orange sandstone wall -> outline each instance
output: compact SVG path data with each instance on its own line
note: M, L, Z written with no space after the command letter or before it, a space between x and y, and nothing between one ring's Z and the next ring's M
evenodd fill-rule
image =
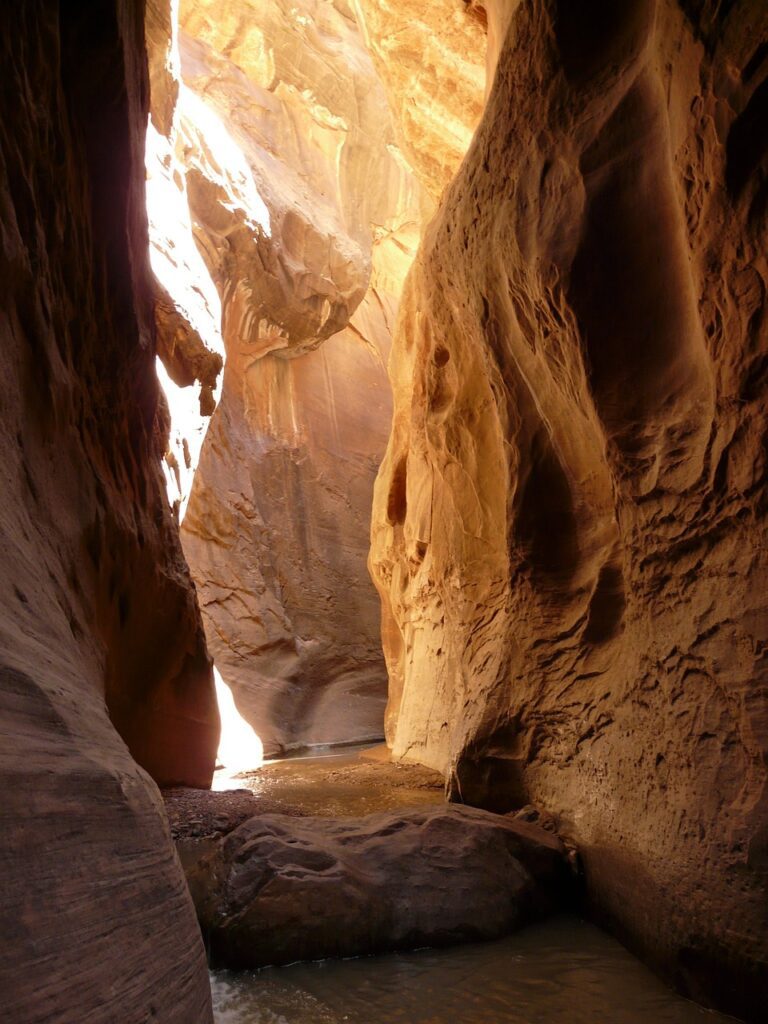
M486 14L484 8L466 0L351 0L375 68L386 90L396 126L398 140L414 173L432 196L438 199L452 179L467 150L482 113L486 73Z
M381 739L387 682L380 640L380 605L366 568L373 483L388 438L392 403L386 367L397 297L431 203L414 180L398 148L385 95L351 9L344 0L190 0L181 5L182 84L180 106L187 184L198 244L220 293L226 362L221 398L204 444L182 530L183 546L198 588L210 650L242 713L259 733L268 754L312 744Z
M532 0L487 6L495 80L474 142L425 237L402 298L391 366L395 407L392 435L376 486L371 563L384 606L384 641L390 676L388 735L395 756L444 769L455 798L504 809L530 800L549 808L581 846L590 894L606 918L690 993L747 1016L768 999L768 790L768 698L765 657L768 593L766 535L766 285L768 9L760 2L719 4L646 0L614 5Z

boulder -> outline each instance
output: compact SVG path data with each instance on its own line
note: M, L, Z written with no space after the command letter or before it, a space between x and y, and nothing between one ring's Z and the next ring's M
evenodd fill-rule
M196 864L187 862L188 880L213 960L234 967L253 967L334 956L351 956L424 946L436 946L498 937L565 901L571 877L563 843L540 827L467 807L442 805L414 810L380 813L360 818L335 819L264 814L245 821L210 850L210 842L200 846L204 854Z

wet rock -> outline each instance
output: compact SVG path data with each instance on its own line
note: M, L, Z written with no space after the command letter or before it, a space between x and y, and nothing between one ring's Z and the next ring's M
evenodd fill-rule
M246 789L215 791L182 787L174 787L161 791L173 839L178 843L191 839L208 838L231 832L251 816L265 813L302 814L299 808L287 808L271 798L258 796Z
M266 814L247 820L195 863L187 862L188 881L213 958L220 963L240 968L334 956L346 956L498 937L565 901L570 881L564 848L556 837L539 828L471 808L442 806L348 819L298 818Z

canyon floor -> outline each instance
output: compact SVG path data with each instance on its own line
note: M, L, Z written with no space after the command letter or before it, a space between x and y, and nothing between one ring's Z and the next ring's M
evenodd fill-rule
M164 795L174 838L196 838L234 827L252 814L275 813L300 816L311 815L337 817L356 816L374 812L443 803L444 782L440 774L422 766L390 762L379 747L354 747L347 750L272 761L253 771L241 773L233 778L223 778L222 771L217 771L212 791L183 788L165 790Z
M258 1024L279 1019L290 1024L393 1024L398 1021L419 1024L458 1020L466 1024L546 1024L567 1020L572 1024L609 1020L617 1024L723 1024L732 1019L707 1011L676 995L615 940L571 911L561 912L494 941L345 958L307 959L289 966L234 970L218 967L210 973L216 1024ZM441 777L422 766L390 763L382 747L336 750L320 755L274 761L230 780L217 775L214 785L242 787L209 791L184 788L166 790L164 796L172 832L198 904L201 908L199 865L231 834L250 820L306 819L310 832L318 818L353 821L376 820L388 812L418 813L445 807ZM462 887L456 864L443 870L450 889L460 894ZM522 819L536 817L533 809L525 809ZM388 841L385 829L379 829L382 844Z
M530 819L530 814L502 815L446 802L440 776L422 767L390 763L378 754L349 750L340 754L272 763L229 782L248 784L248 789L213 791L181 789L165 793L171 827L212 963L223 967L254 968L336 956L355 956L501 937L529 922L572 904L577 887L573 856L557 836Z

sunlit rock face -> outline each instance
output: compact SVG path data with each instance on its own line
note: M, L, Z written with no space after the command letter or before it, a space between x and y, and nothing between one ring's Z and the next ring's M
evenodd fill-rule
M183 526L184 547L195 574L213 656L235 694L240 711L259 733L267 753L305 744L381 738L386 694L386 675L379 636L380 605L366 569L373 480L386 442L392 402L384 368L390 339L386 328L375 323L376 334L365 324L371 343L363 344L353 327L329 340L314 353L293 360L265 357L248 369L233 357L228 361L222 402L213 419L196 474L192 498Z
M397 150L385 96L349 8L343 3L240 2L231 4L188 2L181 9L182 84L180 103L187 185L199 245L221 296L227 361L221 400L204 446L182 532L184 548L198 586L210 649L241 710L263 741L266 754L306 745L379 738L382 734L387 675L381 649L379 603L366 569L373 482L392 420L386 367L396 299L416 246L424 214L430 207Z
M372 563L385 608L384 636L391 681L387 732L394 754L445 770L457 797L496 808L532 801L555 812L580 844L592 897L608 919L691 994L753 1018L765 1004L768 952L766 877L768 709L764 660L767 595L765 529L766 495L766 32L766 5L653 2L607 5L532 0L488 9L499 47L496 77L476 140L426 237L407 284L393 350L394 423L375 498Z
M201 841L181 838L179 846L193 898L215 962L242 969L336 957L344 957L497 938L568 903L573 881L562 841L540 827L466 806L436 805L376 813L361 817L326 818L264 813L248 818L222 836Z
M397 128L398 139L409 163L432 196L439 197L455 173L468 148L482 113L485 81L486 43L486 19L484 6L465 0L352 0L376 68L386 88Z
M146 7L146 33L150 88L150 115L147 127L145 158L146 172L146 202L149 225L150 259L154 277L156 341L158 354L157 371L169 417L168 441L163 463L169 499L179 520L184 516L202 443L219 394L224 351L221 333L221 300L195 240L189 204L180 125L180 58L178 42L178 3L165 0L149 0Z
M182 94L181 103L190 200L206 256L223 300L223 327L228 346L236 339L253 360L274 350L293 355L313 348L343 328L367 291L371 272L372 225L382 248L396 252L413 244L420 220L410 179L395 148L384 95L346 4L320 0L298 5L287 0L241 0L227 5L209 0L186 0L181 7Z
M2 486L0 508L0 931L3 937L0 986L3 1019L10 1021L203 1022L212 1020L204 951L157 790L150 778L205 786L211 777L218 728L210 666L194 594L164 490L160 464L164 441L155 376L143 163L147 87L141 5L108 2L92 5L35 1L1 8L0 56L4 85L0 123L0 325Z

